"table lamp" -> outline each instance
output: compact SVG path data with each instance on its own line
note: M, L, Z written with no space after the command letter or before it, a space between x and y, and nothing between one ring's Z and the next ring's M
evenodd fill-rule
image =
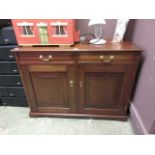
M96 38L95 39L91 39L90 42L92 44L102 44L106 43L106 39L105 41L102 37L103 35L103 31L102 26L103 24L107 24L106 23L105 19L90 19L88 26L90 26L94 25L95 29L95 36Z

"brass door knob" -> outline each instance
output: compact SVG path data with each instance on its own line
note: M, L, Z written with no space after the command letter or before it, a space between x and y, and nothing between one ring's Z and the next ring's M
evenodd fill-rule
M83 84L81 80L80 82L79 85L80 83L80 88L84 87L83 86Z
M69 81L70 87L74 87L74 81L71 80Z

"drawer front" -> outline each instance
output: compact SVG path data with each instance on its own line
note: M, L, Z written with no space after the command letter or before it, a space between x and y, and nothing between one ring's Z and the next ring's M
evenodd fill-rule
M74 58L72 54L65 54L61 53L61 54L46 53L42 52L43 53L19 53L19 61L22 62L32 62L36 63L34 62L41 63L49 63L47 62L52 63L69 63L74 62Z
M20 76L16 75L0 75L0 85L3 86L13 86L17 87L22 86L22 84Z
M2 97L1 99L0 97L1 103L1 105L5 106L10 105L11 105L12 102L11 101L9 97Z
M0 97L4 96L8 96L7 89L4 87L0 87Z
M28 106L27 102L26 97L20 97L22 98L18 97L2 97L1 100L1 105L6 106L14 106L23 107L27 107Z
M25 97L25 95L24 88L22 87L0 87L0 97L6 96L9 97Z
M7 87L8 95L8 96L13 97L11 96L18 97L24 97L25 95L24 89L22 86L21 88L15 87Z
M0 74L18 74L19 73L16 62L0 62Z
M16 106L27 107L28 106L27 102L26 97L18 98L20 97L13 97L11 98L12 102L12 106Z
M9 60L10 61L15 60L15 56L13 52L11 52L12 49L18 46L1 46L0 49L0 60Z
M109 63L114 64L125 63L129 63L135 61L136 59L135 55L127 55L123 54L125 55L113 54L114 53L110 54L83 54L79 55L78 60L79 63L107 63L107 64Z

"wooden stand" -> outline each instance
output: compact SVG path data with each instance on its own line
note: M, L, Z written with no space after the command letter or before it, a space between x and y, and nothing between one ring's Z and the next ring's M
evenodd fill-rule
M31 47L19 48L18 50L14 50L16 54L21 75L28 99L30 108L30 116L54 116L77 117L103 118L110 119L127 120L127 111L129 106L132 89L134 84L134 80L141 56L141 49L128 42L124 43L117 43L113 44L109 42L104 45L87 45L77 44L73 47L64 48L62 47Z

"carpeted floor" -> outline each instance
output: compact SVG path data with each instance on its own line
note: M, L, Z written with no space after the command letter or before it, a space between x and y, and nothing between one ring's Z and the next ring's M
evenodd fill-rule
M122 135L129 135L134 134L134 133L130 125L129 121L125 122L121 121L103 120L99 119L86 119L80 118L82 119L74 118L59 118L51 117L29 118L29 108L11 107L0 107L0 134L15 134L13 135L21 134L26 135L31 134L51 134L62 135L66 134L71 135L76 134L85 135L83 134L92 135Z

